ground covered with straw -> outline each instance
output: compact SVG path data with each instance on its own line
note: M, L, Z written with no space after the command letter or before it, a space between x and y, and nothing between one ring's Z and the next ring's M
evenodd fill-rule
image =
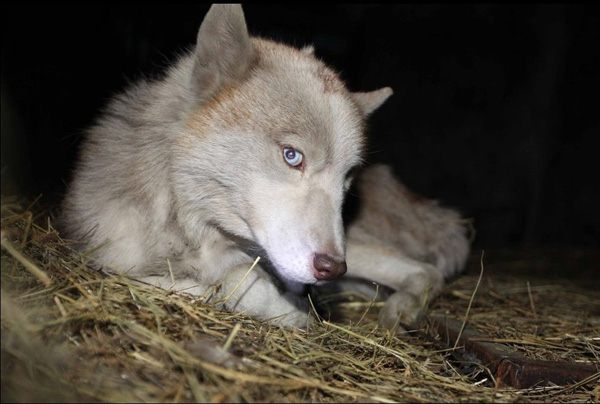
M536 402L600 402L600 372L580 384L564 386L545 385L529 389L497 388L492 374L474 358L470 361L458 354L461 348L445 345L424 320L422 328L391 334L376 327L377 304L367 297L345 296L337 306L349 320L334 322L314 314L309 330L291 330L255 321L242 314L219 311L199 298L134 284L125 278L104 275L88 265L86 257L74 252L53 227L46 213L39 208L21 209L12 199L2 199L2 401L135 402ZM530 358L585 363L600 366L600 292L591 280L586 286L561 278L525 277L523 268L546 267L532 256L522 260L499 259L497 264L486 265L480 281L481 266L477 255L466 274L449 283L441 296L431 303L429 314L452 317L488 335L491 341L508 344ZM515 268L514 274L498 268Z

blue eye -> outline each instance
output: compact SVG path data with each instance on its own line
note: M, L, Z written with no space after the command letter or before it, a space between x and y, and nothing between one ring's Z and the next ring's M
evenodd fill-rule
M283 149L283 155L286 162L288 164L293 167L298 167L302 164L303 160L303 154L300 152L292 148L287 148L287 147Z

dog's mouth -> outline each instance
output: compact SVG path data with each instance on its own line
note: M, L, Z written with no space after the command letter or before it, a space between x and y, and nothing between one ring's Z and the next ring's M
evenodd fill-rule
M244 240L244 242L239 242L238 246L244 250L250 257L261 257L259 264L264 270L284 284L287 290L301 290L307 285L324 283L327 281L321 281L314 276L309 259L302 260L302 254L296 254L294 255L280 251L283 249L274 249L270 251L265 247L255 242Z

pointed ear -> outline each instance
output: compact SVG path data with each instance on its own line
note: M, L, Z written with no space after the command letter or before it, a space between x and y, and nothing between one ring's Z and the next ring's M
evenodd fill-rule
M241 5L237 4L216 4L212 5L200 27L197 38L192 84L200 103L206 101L222 86L241 80L252 64L254 53Z
M389 87L385 87L378 90L373 91L369 92L356 92L351 94L364 116L368 116L385 102L387 98L393 94L393 90Z

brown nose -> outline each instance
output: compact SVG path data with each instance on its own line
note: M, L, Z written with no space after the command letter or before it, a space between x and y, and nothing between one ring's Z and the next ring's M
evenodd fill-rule
M346 262L342 260L337 259L328 254L324 254L316 253L313 260L314 276L319 280L333 280L338 278L345 274L347 270Z

